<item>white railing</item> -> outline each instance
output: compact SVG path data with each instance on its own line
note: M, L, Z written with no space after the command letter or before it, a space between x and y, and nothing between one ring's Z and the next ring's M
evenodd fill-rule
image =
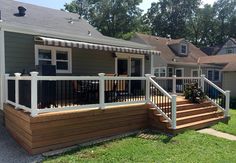
M201 78L201 87L203 91L206 95L208 100L209 100L219 108L224 111L224 116L227 117L229 116L230 100L230 91L227 90L225 91L215 84L205 77L205 75L202 75Z
M40 113L53 112L74 110L81 109L92 108L96 109L98 108L103 109L108 106L121 105L140 103L146 103L147 101L145 87L146 77L115 77L105 76L105 74L101 73L97 76L38 76L38 72L31 72L29 76L23 76L19 73L15 73L15 76L11 77L7 74L5 76L5 102L12 105L17 109L22 109L26 111L31 113L31 116L36 116ZM92 100L89 101L93 103L86 102L81 104L78 102L74 102L79 98L71 92L74 88L76 84L81 83L82 81L92 85L92 88L88 87L93 90L89 95L88 93L88 89L81 91L81 88L76 88L76 92L84 93L83 97L79 96L86 101L90 98L89 96L93 96ZM46 87L45 82L51 87L50 82L56 82L56 88L52 89L57 93L52 95L55 98L47 97L55 101L51 101L45 106L44 101L39 99L46 94L41 91L42 87ZM22 103L22 95L26 93L21 89L22 81L26 81L30 82L27 89L31 99L27 98L28 101ZM139 89L135 88L131 88L135 83ZM49 91L48 91L50 96L50 89ZM88 97L84 94L88 94ZM111 96L108 98L105 96ZM49 103L51 102L55 104ZM68 96L70 97L63 97ZM67 99L60 99L65 98Z
M164 89L153 79L154 77L150 75L145 76L148 78L147 84L148 86L146 87L150 88L147 93L149 96L149 100L153 107L155 107L160 114L170 123L172 128L175 129L176 129L176 104L177 96L175 95L171 95Z

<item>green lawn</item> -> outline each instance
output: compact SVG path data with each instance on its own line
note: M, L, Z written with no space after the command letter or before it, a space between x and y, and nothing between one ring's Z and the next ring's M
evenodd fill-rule
M221 162L227 163L236 162L236 142L223 139L208 135L198 133L194 131L189 131L179 135L173 138L168 137L164 135L153 134L155 137L155 139L146 139L140 138L136 136L126 138L102 144L96 146L79 149L72 152L67 153L61 156L47 158L44 162L62 163L73 162L141 162L177 162L181 163L185 162L189 163L194 162L209 162L207 163L216 162Z
M213 128L219 131L220 131L228 133L235 135L236 135L236 110L230 110L230 114L231 118L229 122L229 124L220 123L212 127Z

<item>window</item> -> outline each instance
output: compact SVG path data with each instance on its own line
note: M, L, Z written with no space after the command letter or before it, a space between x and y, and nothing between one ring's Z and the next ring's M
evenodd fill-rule
M187 54L187 45L185 44L181 44L181 50L180 48L181 52L180 50L181 54Z
M174 74L174 69L172 67L168 67L168 77L172 77Z
M234 53L233 50L234 49L226 49L226 54L230 54Z
M166 77L166 67L158 67L154 68L154 75L157 77Z
M202 70L200 70L200 74L199 75L199 70L197 69L192 69L191 72L191 76L194 77L198 77L202 74Z
M56 65L56 69L57 73L71 73L72 69L71 54L71 49L67 48L65 48L46 46L36 45L35 48L36 61L36 65Z
M215 70L212 69L208 70L208 74L207 72L208 76L207 74L209 80L215 82L219 82L220 80L220 71L219 70Z

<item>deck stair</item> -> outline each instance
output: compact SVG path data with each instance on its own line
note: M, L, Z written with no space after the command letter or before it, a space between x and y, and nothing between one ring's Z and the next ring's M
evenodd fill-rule
M177 101L177 111L176 113L177 117L176 122L177 120L177 125L175 130L172 129L170 123L166 120L163 117L155 108L151 108L149 114L150 120L149 122L152 128L164 131L164 132L173 133L179 133L189 129L199 129L213 125L225 119L223 111L219 109L209 101L206 101L200 104L195 104L190 102L186 100L181 100L183 101Z

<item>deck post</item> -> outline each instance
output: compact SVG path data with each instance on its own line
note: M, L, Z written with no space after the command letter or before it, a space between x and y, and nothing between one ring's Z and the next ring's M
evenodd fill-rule
M226 100L225 107L225 115L224 113L225 117L228 117L229 115L230 101L230 91L226 90L228 91L225 91Z
M176 129L176 109L177 111L176 105L177 95L172 95L172 105L171 103L172 115L171 113L172 117L171 116L172 123L172 129Z
M172 87L172 93L175 94L176 94L176 75L174 75L172 76L173 80L173 84L172 82L173 86L172 84L173 89Z
M4 81L5 93L5 97L4 102L6 103L8 100L8 78L10 75L9 74L5 74L4 80L5 82Z
M204 93L204 87L205 75L201 75L201 88Z
M145 74L146 80L146 103L150 102L150 79L152 75L150 74Z
M99 99L100 109L104 109L105 107L105 94L104 91L105 93L105 89L104 86L105 88L105 83L104 79L105 73L100 73L98 74L100 78L99 81Z
M21 75L21 73L14 73L15 77L15 104L16 104L15 108L18 109L19 105L19 79Z
M34 117L38 115L37 109L38 109L38 90L37 86L38 88L37 82L38 84L37 80L38 82L37 75L38 77L38 72L32 72L30 73L31 75L31 116Z

